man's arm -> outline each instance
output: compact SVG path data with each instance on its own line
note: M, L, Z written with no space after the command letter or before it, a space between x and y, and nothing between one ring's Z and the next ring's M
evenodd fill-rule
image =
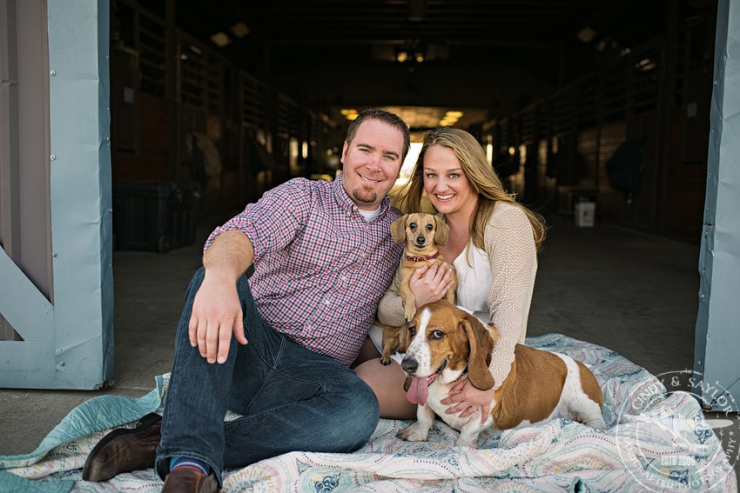
M232 272L234 281L244 274L253 261L254 257L254 250L252 242L247 235L240 231L236 230L222 232L207 249L203 257L203 264L207 271L212 268L219 269Z
M205 271L204 279L195 297L189 325L189 336L191 345L199 348L200 354L210 363L224 363L228 356L232 333L241 344L247 343L244 333L241 305L236 288L237 281L246 271L254 260L254 248L252 242L242 231L224 231L216 237L203 256Z

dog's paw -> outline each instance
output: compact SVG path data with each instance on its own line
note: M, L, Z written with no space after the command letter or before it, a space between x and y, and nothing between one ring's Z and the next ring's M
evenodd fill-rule
M426 441L428 437L428 433L429 429L423 426L422 427L418 421L400 431L396 436L401 439L414 442L421 441Z
M456 446L461 447L467 447L478 448L477 441L477 437L476 437L472 439L468 438L463 438L462 436L456 441Z
M386 366L390 364L391 363L391 359L389 355L385 355L385 353L380 359L380 363Z

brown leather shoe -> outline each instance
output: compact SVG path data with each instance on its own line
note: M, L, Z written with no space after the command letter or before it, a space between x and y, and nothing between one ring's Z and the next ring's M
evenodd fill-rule
M95 482L108 480L121 473L150 468L154 467L156 456L156 449L161 437L161 416L155 413L150 413L139 420L138 426L132 429L117 429L105 436L92 450L86 460L82 474L82 480Z
M201 472L193 469L185 468L172 470L166 477L162 493L214 493L220 490L214 474L212 473L204 477Z

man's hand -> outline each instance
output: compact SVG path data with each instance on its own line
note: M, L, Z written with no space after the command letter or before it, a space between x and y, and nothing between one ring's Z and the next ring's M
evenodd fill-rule
M195 297L189 325L189 338L192 347L198 347L201 355L211 364L217 362L221 365L227 360L232 334L236 337L237 341L244 345L248 343L244 333L242 310L233 278L229 276L221 276L216 272L207 272Z
M243 345L247 344L243 324L243 315L236 287L237 282L254 260L254 248L248 237L240 231L233 230L224 232L217 236L205 253L203 259L205 274L203 281L194 299L193 309L189 323L189 337L191 345L199 348L200 354L211 364L217 362L221 364L227 361L232 334L236 337L237 341Z

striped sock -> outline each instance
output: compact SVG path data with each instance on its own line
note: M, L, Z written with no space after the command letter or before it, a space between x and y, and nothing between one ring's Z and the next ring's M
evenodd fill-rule
M187 468L200 471L205 478L210 472L210 466L205 462L199 460L184 456L175 456L171 458L170 465L170 471L174 471L176 469Z

